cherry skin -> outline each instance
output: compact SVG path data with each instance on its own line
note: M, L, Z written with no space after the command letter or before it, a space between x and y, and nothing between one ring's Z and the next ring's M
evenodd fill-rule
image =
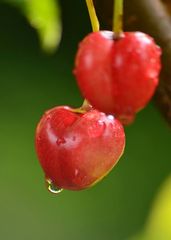
M37 154L41 165L45 174L45 178L49 180L59 189L80 190L90 187L103 178L114 166L116 164L123 153L125 144L125 137L124 130L120 122L112 116L92 109L89 111L84 113L80 113L75 109L73 109L67 106L59 106L61 107L56 107L46 112L41 119L36 130L36 137L35 141Z
M114 33L109 31L101 31L89 34L80 44L76 57L74 73L76 77L79 87L84 97L90 102L92 106L100 111L110 114L113 114L124 124L130 123L134 119L134 115L147 104L153 95L158 83L158 78L161 66L160 60L161 50L150 36L140 32L126 32L121 35L120 38L116 39Z

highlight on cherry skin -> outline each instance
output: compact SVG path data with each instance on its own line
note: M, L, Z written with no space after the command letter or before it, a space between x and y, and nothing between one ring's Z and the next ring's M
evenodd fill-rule
M116 164L124 152L125 142L125 136L123 127L120 122L111 115L107 115L91 108L89 111L81 112L80 109L73 109L67 106L59 106L47 111L42 117L37 127L36 132L35 145L39 161L43 169L49 190L52 192L57 193L63 189L74 190L80 190L88 188L92 186L106 176Z
M120 37L115 38L115 33L108 31L100 31L98 32L94 32L85 37L79 46L76 56L74 74L75 76L83 96L89 101L92 106L100 111L110 114L114 114L123 124L128 124L132 122L136 113L140 110L145 107L153 95L158 84L158 79L161 67L160 57L161 55L161 51L152 38L146 34L141 32L126 32L121 34Z

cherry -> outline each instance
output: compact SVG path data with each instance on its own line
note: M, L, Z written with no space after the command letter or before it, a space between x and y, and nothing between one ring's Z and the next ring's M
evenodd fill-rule
M153 95L158 83L158 78L161 66L160 59L161 51L152 38L146 34L139 32L126 32L121 34L119 38L115 38L115 33L108 31L100 31L98 32L94 32L88 35L80 44L76 57L74 74L75 74L78 84L83 95L92 105L100 111L110 114L114 114L123 124L128 124L134 119L134 115L147 104Z
M45 176L48 182L59 189L78 190L87 188L93 185L104 177L113 167L118 161L124 151L125 141L125 136L123 128L119 121L111 115L107 115L91 108L88 112L81 112L77 109L73 109L67 106L59 106L61 107L56 107L46 112L41 119L36 130L36 150L41 165L45 173Z

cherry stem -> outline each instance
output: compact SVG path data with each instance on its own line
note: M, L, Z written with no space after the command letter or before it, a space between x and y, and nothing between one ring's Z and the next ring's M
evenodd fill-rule
M84 99L84 101L81 107L81 109L88 111L89 110L92 108L90 104L87 99Z
M122 33L123 27L123 1L125 0L114 0L114 9L113 13L114 11L113 20L113 31L116 35L116 37L120 35Z
M88 9L89 14L92 28L93 32L97 32L101 29L100 28L99 22L97 17L96 12L94 5L93 0L86 0L86 4ZM77 112L84 113L88 111L92 108L88 101L85 98L84 101L81 107L77 109L74 110Z
M83 114L91 110L92 108L92 107L88 101L89 100L84 99L82 106L78 108L73 108L72 110L73 112Z
M96 13L93 2L93 0L86 0L86 2L89 14L92 27L93 32L99 31L100 26L99 23Z

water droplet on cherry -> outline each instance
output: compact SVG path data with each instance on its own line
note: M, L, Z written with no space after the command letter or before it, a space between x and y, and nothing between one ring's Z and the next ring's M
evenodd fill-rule
M76 141L76 136L73 136L72 139L74 141Z
M77 169L75 169L75 175L76 177L79 173L79 170Z
M66 143L66 140L62 137L60 138L58 138L56 142L59 147L60 145Z
M108 115L107 118L112 121L114 120L114 116L112 115Z
M64 190L62 188L58 188L52 181L51 179L46 179L46 184L48 191L54 194L58 194L62 192Z
M95 138L100 137L103 133L106 127L106 125L103 121L99 120L96 122L95 122L89 126L88 132L90 136Z

